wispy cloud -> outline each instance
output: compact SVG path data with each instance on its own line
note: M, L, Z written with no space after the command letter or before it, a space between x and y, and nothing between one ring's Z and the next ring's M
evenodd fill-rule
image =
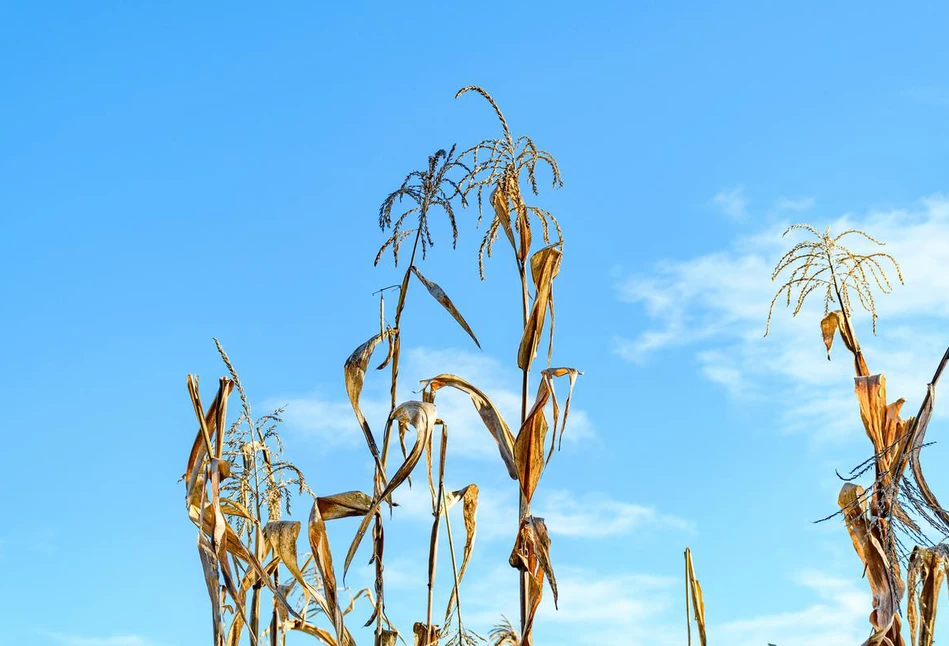
M803 212L811 209L815 203L815 199L811 197L792 198L786 197L780 197L775 202L775 210L782 211Z
M846 431L854 403L848 385L851 374L846 355L838 348L837 359L828 365L818 330L822 304L817 297L793 320L779 303L769 337L764 339L766 311L777 286L769 280L774 263L791 241L780 236L787 224L769 226L736 239L729 247L694 258L663 262L648 272L630 275L617 284L617 298L643 308L652 325L633 338L616 337L613 351L631 362L648 362L656 353L672 348L692 348L699 373L736 398L772 399L776 388L788 395L780 399L795 403L778 409L786 430L818 429L821 440L835 437ZM887 242L885 250L900 259L907 283L879 300L879 337L870 335L867 317L857 314L858 333L872 370L886 373L890 392L906 397L911 407L918 403L935 363L949 341L943 333L949 320L949 300L938 295L949 294L949 247L949 196L935 195L904 209L875 210L861 215L845 214L828 223L835 232L858 227Z
M718 192L711 200L711 204L716 207L724 214L730 218L736 220L742 220L747 214L746 208L751 200L745 196L743 188L739 186L731 189Z
M629 571L598 572L587 568L563 566L558 568L559 610L554 608L549 590L545 591L539 612L538 641L603 646L679 646L684 643L686 630L681 615L681 578ZM788 584L806 591L809 601L802 607L724 620L709 616L709 641L737 646L762 646L771 642L783 646L850 646L861 643L869 633L867 611L870 594L865 582L831 576L817 570L804 570L792 575ZM497 568L467 582L467 615L469 624L483 628L496 622L502 613L514 618L517 611L516 593L508 568Z
M710 627L717 641L734 646L760 646L769 642L784 646L850 646L861 643L867 636L869 629L867 614L869 590L860 588L852 581L828 576L820 572L808 570L797 574L796 583L811 591L814 601L803 609L780 612L731 621Z
M686 532L696 531L693 524L684 519L661 513L653 507L614 499L600 493L590 492L579 496L567 490L539 492L533 504L533 513L546 519L549 532L554 536L579 539L592 539L624 536L647 527L653 529L664 528ZM517 497L515 489L502 492L496 489L482 487L479 492L478 535L480 541L511 540L511 520L517 518ZM430 493L425 485L411 488L401 488L393 498L400 506L399 512L402 517L430 523L432 517Z
M637 573L603 573L584 568L563 566L556 569L559 594L559 609L555 609L550 591L546 589L539 610L538 624L534 634L538 642L597 646L680 646L685 626L670 625L667 621L678 586L674 578ZM498 621L502 613L515 620L517 611L516 588L511 586L510 568L497 568L468 584L467 599L468 620L474 626L488 626Z

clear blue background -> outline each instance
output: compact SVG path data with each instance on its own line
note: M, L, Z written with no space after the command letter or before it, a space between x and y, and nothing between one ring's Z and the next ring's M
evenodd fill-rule
M802 437L777 432L767 403L749 407L725 396L697 372L692 349L674 348L648 361L630 364L611 350L612 338L636 335L649 324L645 311L616 298L617 276L722 248L757 224L723 218L708 203L716 193L738 184L761 196L817 196L824 216L910 202L945 188L949 111L948 8L940 2L898 8L888 3L339 3L7 3L0 6L0 334L0 396L4 409L0 595L6 644L207 644L207 601L178 480L194 430L183 377L199 372L207 387L221 371L210 337L221 337L257 402L316 393L342 400L341 361L374 330L378 304L370 292L397 281L390 265L371 266L380 242L376 213L381 199L438 147L469 144L498 131L489 107L476 97L452 98L461 85L482 84L496 97L516 132L528 133L560 160L567 186L536 201L558 214L569 243L557 295L558 361L585 369L575 403L589 416L596 439L572 445L556 458L541 487L601 493L687 520L690 531L644 528L603 542L562 540L555 558L569 566L680 576L681 549L690 542L717 622L807 606L812 594L786 581L797 568L826 569L866 586L840 526L822 533L809 522L834 510L834 468L849 468L869 451L858 425L850 441L816 453ZM474 212L467 211L458 250L452 254L443 227L425 266L465 311L489 355L511 370L518 325L517 286L506 253L488 265L488 282L476 280ZM327 447L291 427L283 434L291 452L320 491L364 484L343 470L366 467L361 448ZM472 349L436 306L421 301L408 319L418 347ZM405 628L423 610L390 602ZM146 642L106 640L136 634Z

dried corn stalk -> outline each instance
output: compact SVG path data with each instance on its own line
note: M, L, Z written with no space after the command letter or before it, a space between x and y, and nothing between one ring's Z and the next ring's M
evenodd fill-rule
M869 492L849 481L842 487L838 502L855 550L862 561L872 591L873 605L870 621L874 632L865 645L885 644L902 646L900 604L905 587L901 575L901 546L895 531L903 531L918 541L928 541L920 526L908 513L907 504L929 523L945 534L949 528L949 513L941 507L924 479L919 461L919 455L932 409L935 385L949 358L949 349L937 368L917 415L904 420L900 415L904 399L888 402L884 375L871 375L852 326L852 296L870 313L875 333L877 314L873 292L889 293L892 288L883 263L893 266L901 283L903 278L897 261L887 253L856 254L840 242L848 235L858 235L877 245L884 244L861 231L850 230L835 236L806 225L795 225L784 233L798 229L808 232L816 239L797 243L780 259L771 279L786 271L791 273L773 299L768 317L769 325L774 306L783 295L789 307L796 291L794 316L800 311L807 297L814 291L823 291L825 315L821 322L821 334L829 357L837 333L853 357L855 373L855 391L862 423L873 448L873 457L852 472L854 478L873 467L875 480ZM914 551L909 564L912 589L917 576L934 576L928 551ZM909 619L915 643L916 610L911 598ZM931 624L924 624L924 631L931 642ZM935 613L935 604L927 605L925 611ZM905 473L909 466L912 479Z

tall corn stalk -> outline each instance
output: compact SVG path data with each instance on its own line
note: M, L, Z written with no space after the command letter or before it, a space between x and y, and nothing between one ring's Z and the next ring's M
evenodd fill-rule
M768 324L775 305L783 295L787 307L794 301L793 315L799 314L807 297L815 291L823 293L825 314L820 324L828 359L835 336L839 336L854 358L855 388L861 419L873 447L873 457L852 471L837 499L853 545L865 568L873 596L873 610L869 619L874 632L864 645L886 644L902 646L900 602L905 589L899 562L908 560L912 582L924 563L933 560L919 551L912 559L896 534L898 530L930 548L945 549L933 545L909 511L913 510L924 521L944 534L949 533L949 512L943 509L924 479L919 458L934 401L935 386L949 358L949 349L938 365L917 415L904 420L900 415L903 398L887 404L886 381L882 374L871 374L853 328L853 298L870 315L875 333L877 316L874 292L888 293L893 289L884 266L894 269L901 283L903 279L897 261L887 253L857 254L841 243L847 236L858 236L878 246L883 244L860 230L849 230L835 236L806 225L793 225L784 234L800 229L811 237L794 245L777 263L771 279L790 272L773 299ZM873 468L875 478L869 491L850 481ZM912 604L909 616L914 643L916 639L916 612ZM935 601L926 604L926 611L935 616Z
M483 140L463 153L462 158L469 159L471 168L463 185L463 194L476 193L480 219L485 189L489 190L489 201L494 213L479 249L479 272L484 279L484 255L491 256L494 244L502 231L511 247L520 284L522 333L516 357L522 383L521 394L520 428L509 456L502 453L512 478L519 480L519 529L509 563L521 573L519 582L520 632L523 644L531 645L533 620L541 598L543 579L547 577L557 603L556 583L549 556L549 539L543 519L531 515L530 504L539 479L556 445L559 408L553 382L556 377L568 376L570 388L565 405L563 423L565 427L571 397L578 371L572 368L550 368L553 351L554 315L553 281L560 269L563 247L563 236L556 218L546 210L525 203L521 182L526 180L535 196L538 192L536 173L538 164L547 166L551 172L553 188L563 186L559 166L551 154L537 147L529 136L515 139L500 108L488 92L478 86L466 86L455 97L471 92L481 95L494 110L502 129L502 136ZM532 406L529 397L529 376L549 313L547 368L541 371L537 394ZM545 438L548 428L544 409L549 399L553 402L554 424L549 454L544 460ZM532 216L540 225L544 247L532 252ZM556 232L556 241L551 243L551 224ZM529 291L532 285L535 291L532 304Z

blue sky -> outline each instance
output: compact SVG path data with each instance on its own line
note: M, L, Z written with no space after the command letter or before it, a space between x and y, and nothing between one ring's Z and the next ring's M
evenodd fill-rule
M866 637L869 590L842 525L810 523L834 510L841 472L864 459L870 450L857 417L846 357L826 362L814 312L777 314L773 336L761 338L773 286L768 279L787 223L864 227L892 244L908 283L882 304L879 337L861 333L870 364L913 409L947 341L949 220L945 157L949 142L949 69L944 34L949 8L933 3L906 10L882 3L512 3L319 6L296 2L268 8L246 3L64 3L0 6L0 211L2 215L0 387L7 431L0 552L6 643L78 646L164 646L208 643L207 600L178 481L194 431L184 375L198 372L207 388L222 371L211 338L220 338L236 363L258 412L287 402L284 443L320 494L366 486L370 466L342 388L342 362L378 325L374 290L397 281L391 264L371 265L383 236L375 224L379 202L433 151L456 142L463 147L497 132L492 114L476 97L452 98L461 85L482 84L496 97L515 131L529 134L561 161L566 187L536 200L557 215L567 235L566 259L557 284L557 363L583 368L567 440L541 482L537 508L548 517L563 596L559 613L544 607L537 636L549 644L682 644L681 552L692 545L714 641L737 645L853 644ZM518 288L508 258L501 252L478 282L476 214L462 214L459 247L452 251L442 222L423 270L453 297L483 342L479 353L434 303L419 299L406 317L406 382L444 371L468 374L509 408L517 392ZM469 608L482 631L503 612L514 615L514 576L507 564L516 499L486 435L445 397L460 421L448 468L456 485L477 481L482 488L481 533L470 580ZM390 612L407 629L424 611L425 501L406 491L403 517L393 522ZM367 386L368 408L383 397L379 379ZM338 551L352 528L342 524L332 536ZM937 492L949 479L935 468L929 477ZM925 459L938 465L946 448L936 445ZM947 419L937 416L930 433L937 439Z

